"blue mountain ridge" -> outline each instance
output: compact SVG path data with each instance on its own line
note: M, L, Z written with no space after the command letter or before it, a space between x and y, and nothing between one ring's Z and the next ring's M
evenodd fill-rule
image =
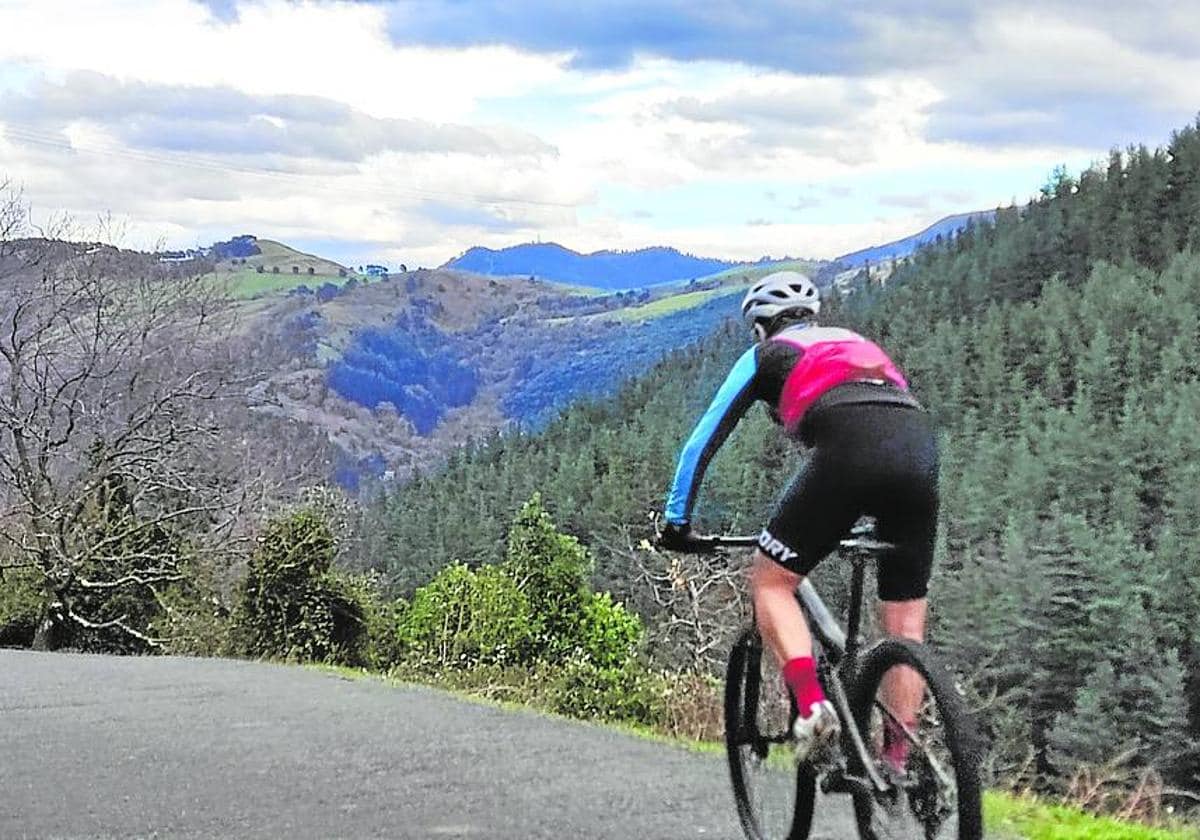
M731 268L742 263L725 260L693 256L669 247L654 247L631 251L599 251L588 254L579 253L556 243L529 243L496 250L476 246L444 264L444 268L495 276L532 276L541 279L614 291L620 291L697 278Z
M584 255L557 243L529 243L497 250L476 246L441 267L492 276L531 276L554 282L579 285L612 291L641 288L697 278L750 263L698 257L680 252L675 248L660 246L631 251L599 251ZM908 237L858 250L837 257L834 262L849 268L857 268L871 262L907 257L923 245L933 242L939 237L951 237L972 223L992 220L995 211L974 211L949 216ZM756 264L767 265L777 260L764 258Z

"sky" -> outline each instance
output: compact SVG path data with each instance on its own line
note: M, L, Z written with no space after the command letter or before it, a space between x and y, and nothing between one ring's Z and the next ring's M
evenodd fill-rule
M271 0L0 0L0 180L19 186L39 219L67 212L85 229L104 215L119 220L127 247L191 248L247 232L351 263L438 265L471 247L554 241L581 251L667 245L705 256L751 260L770 255L825 258L907 235L948 214L1026 201L1060 164L1075 172L1130 144L1163 145L1200 110L1200 4L1175 2L864 0L852 3L799 0L469 0L346 2Z

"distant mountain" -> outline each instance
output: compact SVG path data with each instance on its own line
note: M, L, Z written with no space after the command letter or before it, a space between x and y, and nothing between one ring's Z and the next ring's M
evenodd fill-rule
M702 277L734 267L740 263L723 260L696 257L668 247L655 247L632 251L600 251L588 254L581 254L555 243L530 243L497 250L477 246L445 264L443 268L494 276L524 276L614 291L627 290Z
M912 254L921 246L934 241L939 236L946 238L953 236L972 222L991 221L996 211L976 211L949 216L933 224L916 234L892 242L855 251L837 258L836 262L855 269L869 263L877 263L881 261L906 257Z

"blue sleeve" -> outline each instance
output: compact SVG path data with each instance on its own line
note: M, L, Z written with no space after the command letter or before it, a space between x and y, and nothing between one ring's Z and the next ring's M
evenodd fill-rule
M751 347L733 367L703 416L697 424L681 452L666 507L665 515L668 522L679 525L689 523L696 493L708 463L754 399L753 383L757 369L756 347Z

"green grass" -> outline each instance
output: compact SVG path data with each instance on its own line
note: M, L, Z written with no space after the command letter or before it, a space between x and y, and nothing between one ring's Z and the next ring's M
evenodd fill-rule
M213 275L217 280L227 283L230 295L236 299L246 300L269 294L286 292L305 284L313 290L326 283L331 283L340 287L352 277L340 277L336 275L316 275L284 273L273 274L268 271L260 274L251 268L230 272L223 271ZM362 282L364 278L357 278Z
M1045 802L1033 797L990 791L985 794L985 821L989 835L1004 840L1200 840L1200 832L1181 826L1173 828L1157 828L1090 815L1070 807Z
M628 322L645 321L702 305L715 297L732 294L729 288L717 288L668 296L643 305L625 308L604 313L602 317Z
M303 273L311 266L317 274L336 275L340 267L337 263L315 255L305 253L273 240L258 239L257 243L260 253L247 259L247 265L254 267L261 264L269 271L272 266L278 266L281 272L290 272L292 265L297 265Z

